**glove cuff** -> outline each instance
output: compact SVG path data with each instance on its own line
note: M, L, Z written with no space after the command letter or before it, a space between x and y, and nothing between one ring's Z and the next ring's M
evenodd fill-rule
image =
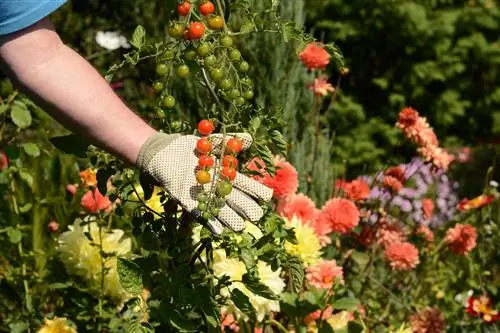
M160 151L166 147L170 144L177 138L181 135L179 134L167 134L159 132L147 139L140 149L136 164L139 169L143 171L147 171L147 166L153 157Z

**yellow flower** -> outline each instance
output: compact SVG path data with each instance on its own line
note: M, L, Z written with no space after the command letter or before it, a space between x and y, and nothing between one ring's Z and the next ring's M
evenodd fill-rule
M39 330L38 333L77 333L77 331L73 328L69 326L66 319L64 318L54 318L53 320L45 319L44 324Z
M335 330L339 330L347 326L349 321L349 313L346 311L342 311L340 312L335 314L331 316L327 319L328 324Z
M73 226L69 226L69 231L62 233L59 238L59 244L57 249L60 258L69 274L80 276L88 285L92 290L99 290L101 285L101 278L102 266L99 246L91 244L102 244L103 252L114 255L104 259L104 266L107 270L104 280L104 293L118 303L120 303L131 297L121 287L117 271L117 257L127 256L131 251L131 242L130 238L123 238L124 232L119 229L108 230L103 228L100 236L98 226L96 222L84 223L83 220L77 219ZM87 238L86 233L91 236L92 242Z
M97 181L96 177L97 173L97 171L98 170L89 168L80 172L79 174L81 182L84 187L96 187L97 185Z
M229 290L238 289L246 295L256 311L258 321L262 321L267 314L280 311L279 301L271 300L255 294L248 290L242 282L239 282L247 271L243 262L233 258L227 258L224 250L220 249L214 251L214 263L213 265L214 273L217 277L228 276L232 282L228 289L223 289L221 292L222 296L229 297ZM283 292L285 285L284 281L280 277L281 269L273 271L267 263L259 261L257 265L259 276L262 283L271 289L274 293L278 295ZM230 305L227 311L235 313L237 317L245 317L235 306Z
M159 187L154 187L154 189L150 199L144 201L147 206L151 209L159 214L165 213L164 212L163 206L161 202L161 197L159 194L163 189ZM143 188L139 185L137 184L134 186L137 192L137 193L142 200L144 200L144 193ZM135 192L130 196L134 200L139 200ZM155 220L160 218L161 217L155 214L154 213L154 218Z
M306 266L314 264L320 259L321 253L321 244L313 228L308 225L303 223L299 218L293 216L291 220L285 219L287 226L294 228L296 237L298 242L297 244L287 243L285 245L285 250L290 254L296 256L301 259Z

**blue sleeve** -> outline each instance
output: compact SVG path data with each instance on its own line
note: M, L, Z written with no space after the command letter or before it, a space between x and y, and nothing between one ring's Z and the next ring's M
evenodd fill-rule
M56 10L68 0L0 0L0 35L3 35L15 32L21 30L30 26L44 18Z

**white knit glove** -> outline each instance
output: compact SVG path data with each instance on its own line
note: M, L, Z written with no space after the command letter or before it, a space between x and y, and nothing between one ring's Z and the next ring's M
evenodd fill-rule
M192 135L186 135L157 133L146 141L140 150L137 165L142 171L151 176L163 187L170 196L178 201L183 208L200 218L201 214L197 209L198 203L197 198L201 192L210 190L212 184L199 185L195 177L198 165L198 158L195 149L199 137ZM256 200L271 201L273 191L260 183L244 175L238 173L232 184L234 188L227 198L227 204L221 209L218 217L208 220L208 225L215 234L221 234L224 226L239 232L245 228L245 219L256 223L263 215L263 210ZM223 136L219 134L214 134L208 137L212 143L215 156L219 156L223 146ZM235 136L242 140L243 150L248 149L252 143L252 137L246 133L227 134L225 141ZM219 165L218 157L215 165ZM213 167L211 171L213 178Z

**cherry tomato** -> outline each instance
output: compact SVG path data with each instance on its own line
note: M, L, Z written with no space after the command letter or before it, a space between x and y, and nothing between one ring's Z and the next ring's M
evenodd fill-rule
M239 65L239 71L243 72L244 73L248 71L249 69L249 63L245 61L242 61Z
M249 90L245 91L243 97L245 98L243 99L250 100L254 97L254 92L252 90Z
M227 79L223 79L220 83L220 89L224 90L225 91L229 90L232 86L232 84L231 80L226 78Z
M208 199L208 197L206 193L200 193L197 198L198 201L201 202L206 202Z
M176 23L170 27L168 31L170 36L174 38L179 38L182 36L185 29L184 28L181 24Z
M165 118L165 114L163 110L159 108L157 110L156 108L156 113L157 117L161 119Z
M230 194L232 190L232 186L230 182L226 181L222 181L217 184L216 190L219 195L223 197L224 197Z
M201 120L198 124L197 128L199 133L202 135L207 135L211 134L214 130L215 128L214 123L210 120Z
M212 149L212 143L206 138L200 138L197 142L196 148L199 153L205 154L209 153Z
M239 153L242 149L242 143L240 139L236 138L230 138L226 144L227 151L231 153Z
M209 172L205 170L199 170L196 174L196 178L198 183L202 184L206 184L210 182L211 180L211 176Z
M213 207L210 211L211 214L215 217L217 217L219 215L220 211L220 209L216 207Z
M238 97L234 102L236 105L240 106L244 104L245 103L245 99L242 97Z
M241 52L238 50L235 49L230 52L232 53L229 53L229 59L231 59L233 61L240 61L241 57Z
M175 98L172 96L170 95L163 98L162 103L163 107L168 108L173 108L175 106L176 102Z
M207 208L208 208L206 203L204 202L199 202L197 207L198 209L199 210L203 212L207 210Z
M224 72L220 69L219 68L215 68L211 70L210 75L212 79L216 82L220 81L224 76Z
M204 60L204 64L207 66L212 66L216 64L217 63L217 59L214 55L211 55L207 56Z
M185 59L191 61L195 59L197 54L195 50L191 49L190 49L185 52L184 57Z
M190 10L191 6L190 2L186 0L181 5L180 3L177 7L178 12L180 16L187 16Z
M222 179L229 180L231 181L235 179L236 175L237 174L235 169L231 167L223 167L221 171L221 173Z
M236 88L232 88L229 94L229 96L234 99L235 99L239 97L240 97L240 91Z
M169 71L169 66L163 63L158 63L156 67L156 71L157 75L162 76L168 75Z
M152 87L153 85L153 89L157 92L161 92L164 88L164 86L163 82L159 81L154 81Z
M177 71L177 75L182 78L185 78L189 76L190 70L188 66L186 65L182 65L178 67Z
M215 8L214 4L210 1L207 1L199 5L199 7L200 13L205 16L212 14L215 12Z
M222 37L220 41L221 46L226 47L231 47L233 44L233 39L229 36L225 35L227 36Z
M237 158L231 155L225 155L223 158L222 163L224 167L230 167L236 169L238 165L238 161Z
M207 23L208 27L213 30L219 30L223 29L224 25L224 19L220 16L216 15L208 18Z
M185 29L183 33L183 36L185 40L190 40L191 38L189 34L189 29Z
M209 220L211 218L211 214L209 212L205 212L202 214L202 218L206 220Z
M163 54L161 58L161 59L169 61L169 60L173 60L175 56L174 52L173 52L170 50L166 50Z
M198 163L200 167L205 168L209 168L213 166L214 164L214 159L211 157L207 155L201 155L199 158Z
M210 46L208 44L204 43L203 44L199 44L201 45L197 48L197 52L199 56L203 57L207 56L210 52Z
M253 83L252 79L251 79L247 77L242 79L241 78L241 83L248 86L252 86L253 84Z
M199 39L204 36L205 30L205 26L200 22L193 22L189 27L188 31L189 39L195 39L193 40Z

